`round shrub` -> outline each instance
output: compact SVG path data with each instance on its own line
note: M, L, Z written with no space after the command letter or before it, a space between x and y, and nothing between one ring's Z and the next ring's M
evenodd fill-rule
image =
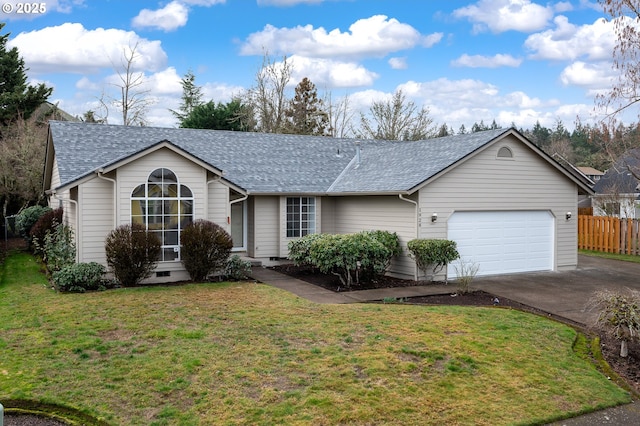
M15 223L16 231L25 239L29 240L29 234L31 229L38 220L46 213L52 209L44 206L36 205L27 208L23 210L17 215Z
M345 287L349 288L354 284L358 284L363 278L384 273L392 252L382 243L364 231L356 234L341 234L335 235L325 234L311 244L310 257L313 265L319 268L321 272L334 274L338 276Z
M103 278L106 271L104 266L95 262L88 263L78 263L67 266L53 274L53 281L55 286L59 291L66 292L84 292L90 290L101 290L106 289L106 282Z
M156 234L147 231L143 225L137 224L126 224L118 227L107 236L105 244L107 263L117 280L124 286L133 286L151 275L156 266L161 253L161 242Z
M201 281L206 280L208 276L216 272L225 268L228 259L233 245L231 235L219 225L213 222L200 219L189 224L182 230L180 239L181 247L181 260L185 268L193 281Z
M407 247L411 256L415 261L419 269L423 271L426 275L431 275L431 279L447 265L460 257L455 241L435 239L415 239L408 242Z

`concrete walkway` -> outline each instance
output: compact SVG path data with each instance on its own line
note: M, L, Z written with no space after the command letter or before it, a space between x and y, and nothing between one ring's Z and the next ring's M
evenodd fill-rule
M337 293L309 283L263 267L254 267L252 270L252 278L258 281L284 290L313 302L323 304L338 304L359 303L363 302L384 300L386 298L400 298L435 295L448 294L454 293L456 289L455 285L442 285L432 284L420 286L389 288L343 292Z
M605 289L619 290L626 288L640 290L640 264L610 260L580 255L578 268L572 271L558 272L544 272L475 278L472 288L485 291L499 297L506 298L585 325L592 324L596 314L587 309L587 303L595 291ZM262 267L253 267L252 277L258 281L283 289L301 297L317 303L343 304L382 300L386 298L400 298L455 293L456 285L432 285L356 291L337 293ZM640 425L640 406L638 402L604 410L554 423L550 426Z

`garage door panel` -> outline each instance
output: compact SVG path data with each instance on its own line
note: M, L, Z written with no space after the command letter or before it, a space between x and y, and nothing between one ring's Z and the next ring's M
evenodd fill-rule
M457 247L463 261L477 263L480 267L477 275L486 275L546 270L553 270L554 224L553 216L547 211L484 211L480 212L455 212L448 221L448 238L457 242ZM448 270L448 278L455 278L455 263Z

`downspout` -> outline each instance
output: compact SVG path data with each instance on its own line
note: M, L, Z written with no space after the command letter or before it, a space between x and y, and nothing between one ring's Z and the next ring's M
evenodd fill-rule
M418 202L415 201L404 197L402 193L398 194L400 200L414 204L415 208L415 218L416 234L416 238L419 238L419 225ZM414 281L418 281L418 268L417 263L415 263L414 268Z
M54 198L63 203L66 202L72 203L75 207L75 217L76 221L74 234L75 234L76 242L75 259L76 263L79 263L79 246L80 241L79 236L79 219L80 213L78 207L78 202L70 198L66 199L59 197L58 196L55 190L51 191L51 193Z
M96 171L97 177L104 180L111 182L113 185L113 228L114 230L117 226L117 199L116 180L103 176L104 169L100 168L100 169Z

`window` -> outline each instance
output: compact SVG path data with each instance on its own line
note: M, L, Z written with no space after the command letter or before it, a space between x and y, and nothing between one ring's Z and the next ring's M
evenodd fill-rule
M509 159L513 158L513 154L510 148L505 146L503 146L498 150L497 155L498 158L509 158Z
M150 231L156 233L162 244L162 250L159 261L180 261L180 233L185 226L193 221L193 196L191 190L186 185L180 185L177 177L170 169L160 168L155 170L150 174L146 183L138 186L132 191L131 200L131 222L144 225Z
M286 212L287 238L302 237L309 234L315 233L315 197L287 197L286 206Z

